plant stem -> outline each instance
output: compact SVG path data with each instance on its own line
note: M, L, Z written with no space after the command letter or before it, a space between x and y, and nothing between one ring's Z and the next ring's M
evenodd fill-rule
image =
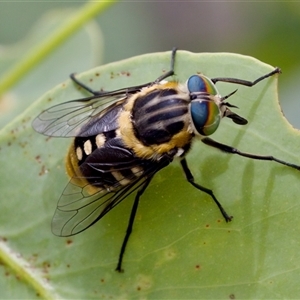
M107 0L105 1L90 1L73 14L72 16L65 21L65 23L44 40L40 43L33 47L26 53L22 59L17 61L0 79L0 96L11 87L27 73L50 53L62 43L66 41L69 37L82 27L82 25L93 18L98 14L102 12L118 0Z

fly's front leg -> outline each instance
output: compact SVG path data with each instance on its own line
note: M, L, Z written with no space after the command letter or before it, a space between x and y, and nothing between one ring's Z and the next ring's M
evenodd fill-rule
M224 208L222 206L213 193L213 191L202 186L194 182L194 178L191 172L188 167L186 160L187 159L182 159L181 162L182 167L186 177L187 181L191 184L196 188L202 191L210 196L214 201L218 207L224 218L226 222L230 222L231 221L233 217L228 215Z
M241 79L233 78L220 77L211 79L213 83L220 82L224 82L237 84L246 86L251 87L255 85L259 82L263 80L276 74L277 74L281 73L281 69L277 67L274 70L267 74L260 77L253 81L249 81Z
M278 163L295 169L300 170L300 166L278 159L273 156L269 155L265 155L267 156L253 154L239 151L239 150L233 147L217 142L210 138L205 138L201 140L201 141L207 145L211 146L229 154L237 154L237 155L253 159L260 160L273 161Z

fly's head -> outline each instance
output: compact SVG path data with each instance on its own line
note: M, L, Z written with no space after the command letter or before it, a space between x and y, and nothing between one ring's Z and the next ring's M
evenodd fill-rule
M186 85L189 92L191 101L189 109L193 128L195 133L204 136L212 135L217 129L223 117L227 117L237 124L242 125L247 124L247 120L238 115L230 110L230 108L238 108L225 101L227 99L237 91L237 90L223 97L221 97L214 83L207 77L203 75L192 75L187 81Z

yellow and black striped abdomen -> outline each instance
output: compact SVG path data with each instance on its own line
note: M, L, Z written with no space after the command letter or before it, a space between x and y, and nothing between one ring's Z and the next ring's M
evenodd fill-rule
M121 187L129 184L144 175L145 168L148 168L147 161L139 160L130 150L125 148L121 138L111 132L105 134L101 133L97 136L87 137L76 137L67 157L67 170L70 176L76 179L76 184L83 187L87 184L91 185L99 191L113 191ZM99 135L103 135L103 145L97 145L97 141Z

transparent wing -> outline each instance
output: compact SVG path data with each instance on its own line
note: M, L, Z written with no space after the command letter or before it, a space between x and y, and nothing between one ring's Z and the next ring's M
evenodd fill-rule
M87 126L89 122L96 118L98 121L106 114L109 109L112 109L117 103L120 107L129 96L139 91L143 88L154 83L152 82L137 86L133 86L109 92L105 92L89 97L62 103L49 108L44 111L33 121L32 126L36 131L45 135L59 137L89 136L91 134L81 129ZM114 119L106 118L105 122L107 125L116 123ZM103 132L98 129L98 133Z
M38 132L49 136L64 137L87 136L81 129L90 122L94 117L99 121L104 115L116 105L120 107L127 97L129 95L125 92L121 93L117 91L115 95L112 91L111 93L106 93L102 95L70 101L51 107L44 111L36 118L34 120L32 124L33 128ZM110 120L112 123L114 120Z
M117 188L110 190L97 189L94 185L87 183L83 186L79 183L78 178L72 178L69 182L59 200L52 222L52 230L55 235L62 236L69 236L77 234L83 231L91 226L103 217L107 213L124 199L143 185L148 178L153 176L159 170L169 164L170 160L163 158L158 162L145 161L141 172L141 165L139 161L123 164L118 168L113 169L115 170L135 169L143 174L136 174L137 178L126 185L119 184ZM97 169L101 171L101 165L97 162ZM98 178L87 178L94 181ZM107 165L103 168L107 170ZM104 170L103 172L108 172Z

